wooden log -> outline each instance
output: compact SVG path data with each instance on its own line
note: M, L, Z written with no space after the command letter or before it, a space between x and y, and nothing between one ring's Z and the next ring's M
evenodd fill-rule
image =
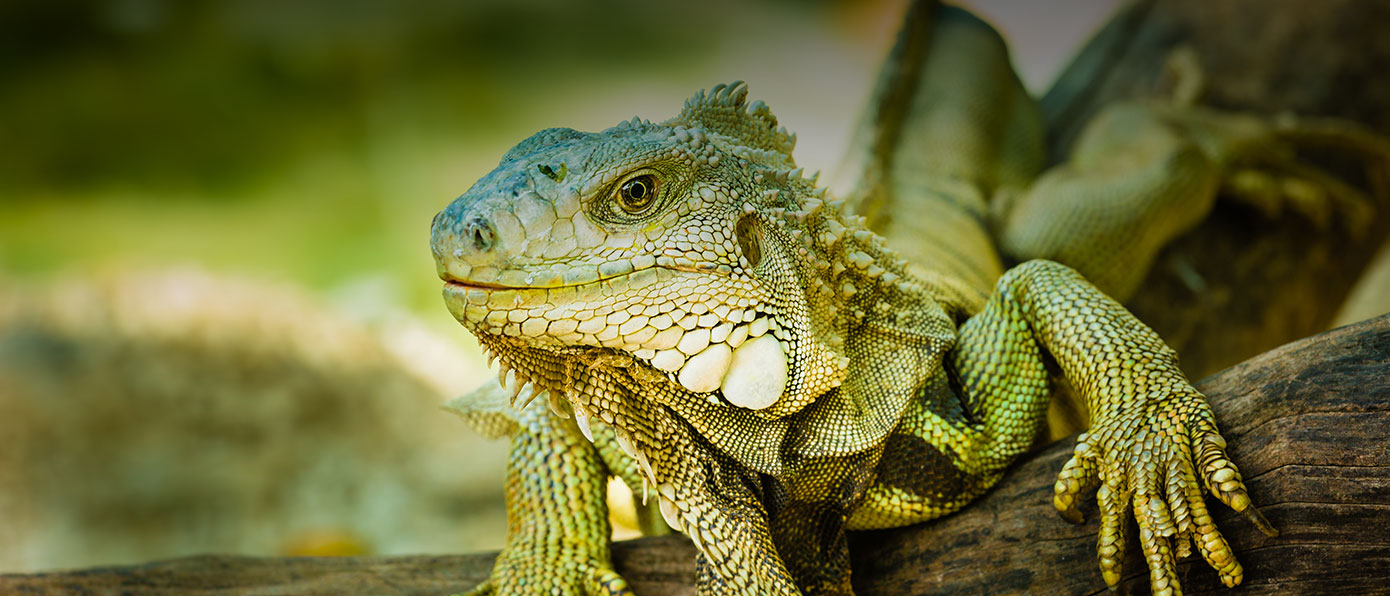
M1255 502L1283 535L1267 539L1238 515L1213 502L1214 517L1245 567L1245 584L1229 592L1197 556L1178 564L1187 594L1378 593L1390 587L1390 442L1390 319L1389 315L1280 347L1197 384L1208 395ZM1094 553L1098 524L1094 517L1081 526L1064 523L1050 506L1051 486L1073 443L1068 439L1040 451L1016 466L994 490L961 512L933 522L906 528L852 534L851 541L856 591L861 594L1098 593L1105 590ZM494 554L337 558L274 558L203 556L140 565L23 575L0 575L0 594L259 594L296 595L361 593L392 595L436 595L468 589L487 577ZM694 595L694 549L682 536L668 536L615 543L614 564L639 594ZM1123 583L1141 594L1148 576L1135 544L1131 544Z
M1203 105L1272 115L1331 116L1357 122L1384 135L1390 135L1390 46L1385 41L1385 29L1390 22L1390 2L1355 0L1308 2L1301 0L1168 0L1135 2L1119 13L1078 55L1041 102L1047 121L1052 159L1063 157L1086 122L1105 104L1120 99L1151 97L1168 92L1164 66L1175 48L1191 48L1205 76ZM1272 218L1231 200L1220 200L1207 220L1163 250L1138 295L1126 305L1181 354L1185 371L1193 377L1204 376L1279 345L1327 329L1341 304L1390 232L1390 164L1380 163L1380 175L1368 175L1360 159L1327 146L1299 153L1378 197L1377 209L1360 235L1349 234L1342 224L1321 228L1305 217L1288 211Z

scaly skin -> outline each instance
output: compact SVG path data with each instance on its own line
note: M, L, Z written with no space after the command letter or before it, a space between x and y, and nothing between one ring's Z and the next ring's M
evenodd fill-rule
M1012 123L1002 128L974 103L982 89L963 87L958 95L922 94L920 85L952 84L948 72L935 79L953 44L988 59L1008 59L996 34L961 10L916 6L886 71L867 129L897 136L857 141L859 181L848 204L832 199L794 164L791 138L760 101L748 106L741 82L695 95L677 117L659 124L636 119L597 134L550 128L522 142L494 170L434 218L431 245L451 311L501 363L501 385L512 383L514 402L527 385L547 398L513 407L492 388L455 402L454 409L488 434L512 436L508 499L511 533L485 592L527 593L542 585L568 593L624 593L608 565L602 482L610 473L623 477L637 494L653 494L666 521L695 541L701 594L851 594L845 530L907 525L955 511L992 485L1044 428L1052 387L1044 361L1055 360L1094 422L1059 475L1054 503L1065 518L1079 521L1076 502L1099 487L1101 570L1112 587L1119 578L1126 521L1134 510L1155 593L1178 593L1174 560L1193 543L1229 586L1241 581L1241 570L1204 507L1203 489L1274 534L1252 505L1205 401L1178 370L1176 357L1155 334L1077 272L1056 262L1031 259L1005 272L991 235L991 216L1047 200L1029 123L1035 111L1006 67L990 67ZM1221 154L1225 136L1208 134L1236 120L1178 113L1195 143ZM860 209L906 246L917 261L911 266L848 207ZM1134 184L1137 195L1171 198L1170 183ZM939 217L891 218L907 204ZM1129 225L1123 216L1096 226ZM989 201L1011 196L1002 210Z
M525 546L507 549L496 563L492 580L474 590L474 594L509 593L585 593L572 590L577 585L591 586L589 593L614 595L631 594L623 580L611 568L607 543L610 527L602 504L606 497L607 471L589 443L575 428L544 409L531 408L521 411L512 441L506 488L508 503L522 503L536 514L525 516L509 516L508 538L510 543ZM539 574L531 566L535 558L575 563L552 567ZM548 460L549 466L529 466L534 459Z

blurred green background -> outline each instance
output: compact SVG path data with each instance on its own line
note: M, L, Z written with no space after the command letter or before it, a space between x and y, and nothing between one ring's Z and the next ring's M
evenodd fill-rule
M380 298L443 321L425 239L431 215L485 173L511 144L546 126L599 130L636 114L656 120L673 114L691 91L742 78L801 139L797 157L805 165L830 173L905 3L900 0L664 3L615 0L588 3L524 0L514 2L314 0L72 0L60 2L20 1L0 4L0 264L0 271L20 276L175 263L296 281L321 290L369 287ZM1109 0L1091 0L1045 11L1009 0L977 3L1009 32L1012 24L1040 42L1015 50L1034 88L1041 88L1083 35L1108 12Z

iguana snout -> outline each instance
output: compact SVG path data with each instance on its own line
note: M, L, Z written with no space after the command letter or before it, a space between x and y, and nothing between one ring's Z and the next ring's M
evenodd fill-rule
M601 275L589 260L568 258L574 253L593 249L606 241L605 234L580 212L579 189L574 176L569 176L569 162L583 157L583 151L568 151L562 146L553 148L538 161L527 156L506 160L436 216L432 225L431 247L442 279L484 287L525 287L561 285L567 277L571 283L597 280Z

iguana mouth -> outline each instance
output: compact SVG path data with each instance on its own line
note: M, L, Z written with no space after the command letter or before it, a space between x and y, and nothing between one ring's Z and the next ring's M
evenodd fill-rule
M650 270L659 269L689 273L728 275L718 270L717 265L706 263L698 263L694 266L684 266L676 264L665 264L613 274L605 275L600 274L597 278L565 284L561 275L549 270L531 271L520 269L503 271L502 275L511 276L520 274L526 277L526 283L517 285L494 282L488 282L456 276L447 270L441 270L439 275L446 285L488 291L540 289L553 289L577 287L624 277Z
M487 291L491 291L511 289L524 289L520 287L505 286L480 282L476 282L444 278L446 287L452 287L466 291L472 289L477 289Z
M645 269L589 278L579 282L563 283L560 276L545 272L527 272L520 270L525 276L526 285L515 285L461 278L442 271L440 276L444 281L445 301L462 300L468 305L485 306L495 309L514 309L522 306L531 309L547 306L564 309L565 303L577 300L600 301L606 298L616 300L617 296L608 296L602 291L604 285L626 280L630 288L634 279L642 286L654 284L661 275L662 267L650 267ZM465 317L457 317L463 322Z

